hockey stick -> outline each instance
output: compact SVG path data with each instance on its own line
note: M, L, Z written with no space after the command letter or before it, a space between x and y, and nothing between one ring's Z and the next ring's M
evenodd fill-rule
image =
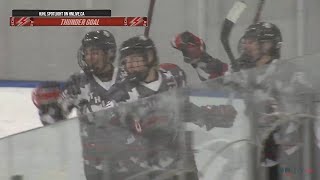
M220 39L225 50L231 62L231 64L234 64L235 62L235 58L233 54L230 46L229 39L231 32L232 29L234 25L240 16L247 6L246 3L245 3L241 1L236 1L233 6L229 12L223 23L222 29L221 30ZM235 69L232 70L235 71Z
M149 37L149 33L152 21L153 12L155 3L156 0L150 0L150 4L149 5L147 17L148 19L148 26L145 27L144 36Z
M262 10L265 2L265 0L260 0L260 3L259 1L257 9L253 22L254 24L258 23L260 19Z

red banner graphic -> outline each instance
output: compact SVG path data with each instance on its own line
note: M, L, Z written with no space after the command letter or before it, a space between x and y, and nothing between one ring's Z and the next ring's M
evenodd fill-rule
M87 17L76 17L78 18L70 17L61 17L57 18L49 17L10 17L10 26L148 26L148 21L147 17L105 17L101 18Z

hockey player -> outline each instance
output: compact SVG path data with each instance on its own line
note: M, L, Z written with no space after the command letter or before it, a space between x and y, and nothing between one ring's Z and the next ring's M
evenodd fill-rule
M78 62L83 72L72 74L62 89L59 83L53 82L48 82L40 84L33 92L32 97L34 103L39 110L40 119L44 126L67 119L72 110L76 107L78 116L88 113L111 107L114 106L109 103L111 99L115 101L120 101L122 97L111 97L108 93L109 88L120 78L120 74L117 68L113 66L116 56L116 52L117 48L114 36L108 30L99 30L86 33L82 40L82 44L78 53ZM102 177L102 171L96 168L98 165L92 165L92 162L85 161L85 169L87 180L100 180Z
M206 52L206 46L202 39L201 39L190 32L189 31L185 31L185 32L179 34L175 36L173 40L171 42L172 47L181 51L183 55L184 59L184 62L190 64L196 71L199 77L202 81L209 79L213 79L224 75L228 70L228 64L224 63L218 59L214 58Z
M282 41L281 33L278 27L271 23L263 22L258 23L250 25L246 30L243 36L239 39L238 50L241 56L234 62L236 63L231 64L232 68L235 72L251 68L257 67L277 61L280 57L280 53ZM269 137L266 138L263 143L264 145L261 155L261 164L268 167L268 175L267 175L269 179L278 179L279 177L277 164L278 164L279 145L275 141L273 137L274 133L270 133ZM265 106L266 111L262 113L272 113L278 110L277 101L272 97L265 103L259 103L260 106ZM257 120L261 118L261 114L260 116L259 113L253 113L253 118ZM257 104L247 104L248 107L254 106L258 107ZM255 111L252 108L251 111ZM249 111L251 109L246 109Z
M159 59L156 48L152 40L144 36L136 36L123 42L123 43L120 49L120 65L127 73L127 79L135 78L135 82L127 83L125 88L121 88L122 90L127 89L129 96L127 102L133 101L142 98L151 97L156 94L164 92L174 88L185 87L186 83L186 79L184 71L174 64L159 64ZM232 126L236 113L233 107L227 105L198 107L187 100L185 106L185 113L187 113L185 121L190 122L194 122L201 126L206 126L208 130L214 127L219 126L228 127ZM164 133L161 135L153 135L159 133L158 131L151 131L151 135L145 136L150 144L149 147L154 147L163 145L165 149L169 149L169 151L173 152L177 151L176 146L179 142L171 142L172 138L172 135ZM193 172L185 173L187 179L194 180L198 179L195 161L192 152L188 157L187 163L195 170ZM156 152L152 152L149 161L153 158L151 164L156 165L161 153ZM142 111L146 114L154 113L153 107L149 107ZM149 126L144 129L144 125L139 125L140 129L134 129L134 130L143 132L148 130ZM140 122L144 122L146 116L139 114ZM185 139L186 143L190 143L191 139ZM133 109L132 114L138 111ZM224 125L219 124L223 121Z
M245 33L239 42L238 49L240 53L240 57L237 59L236 64L231 64L232 68L236 71L257 67L277 61L280 57L280 53L282 41L282 37L279 28L275 25L271 23L263 22L251 25L246 29ZM265 146L262 155L261 160L263 165L267 166L269 170L268 175L270 179L278 179L279 177L277 164L278 164L277 160L279 151L279 147L276 143L273 137L274 133L271 133L269 137L265 141ZM277 103L273 98L273 104L271 100L269 105L266 106L270 107L266 113L272 113L277 110ZM257 115L256 118L260 118Z
M109 88L120 78L118 69L114 67L112 63L114 62L116 54L116 43L112 34L105 30L100 30L98 31L93 31L86 34L82 40L82 44L78 53L78 61L79 65L83 71L80 73L76 73L70 76L70 77L62 89L57 83L53 82L43 83L33 91L33 101L38 108L41 121L44 125L51 124L58 121L66 119L73 108L78 108L78 115L84 114L90 112L99 110L111 105L106 103L107 97L105 97ZM49 91L54 97L46 99ZM58 94L60 90L62 94Z
M278 27L274 24L267 22L259 22L248 27L239 42L239 47L240 56L232 66L233 70L238 71L253 68L257 69L247 71L250 83L247 89L255 89L252 95L254 95L254 100L246 100L247 109L258 124L264 126L259 131L268 133L262 137L264 147L261 156L261 165L268 168L268 178L273 180L280 179L279 166L281 156L292 156L297 151L299 136L297 132L298 126L294 123L288 123L280 125L275 128L271 128L282 119L269 115L278 112L285 112L289 110L290 105L283 103L289 100L284 98L282 93L289 94L304 86L306 82L301 72L290 62L281 63L279 60L281 55L282 36ZM287 144L291 144L289 147Z

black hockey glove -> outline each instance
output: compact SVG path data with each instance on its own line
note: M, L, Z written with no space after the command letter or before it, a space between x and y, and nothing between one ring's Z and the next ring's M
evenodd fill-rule
M81 82L81 78L76 74L72 75L71 75L69 79L65 85L65 89L67 93L67 94L72 95L77 95L81 94L81 90L80 88Z
M213 105L206 105L208 106L204 106L200 107L203 109L203 116L207 130L211 130L212 128L217 127L227 128L232 127L236 117L237 113L237 112L233 106L231 105L221 105L217 106Z

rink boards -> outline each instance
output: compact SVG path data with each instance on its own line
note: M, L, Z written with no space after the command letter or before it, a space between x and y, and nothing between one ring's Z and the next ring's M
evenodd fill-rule
M27 88L18 89L12 88L1 88L4 100L10 102L7 106L1 107L2 114L8 114L2 117L2 128L8 130L3 132L2 136L8 135L22 131L26 131L22 133L6 137L0 140L0 152L2 161L0 163L0 179L8 179L15 175L19 175L23 176L24 180L40 180L45 179L52 180L56 179L63 180L85 180L83 169L79 130L79 121L74 119L46 127L41 127L40 123L37 119L37 115L31 100L29 100L31 89ZM249 147L247 143L239 143L226 149L218 155L214 154L224 147L229 142L244 138L248 138L249 134L249 123L242 113L244 108L242 100L234 100L233 103L238 112L237 118L232 128L215 128L210 131L207 131L193 124L188 124L188 129L194 131L195 135L194 142L195 148L198 150L196 154L196 160L199 171L205 170L205 175L200 179L207 180L217 178L241 179L246 180L250 179L249 174L250 174ZM198 105L213 104L225 104L228 100L220 94L214 94L210 97L202 92L194 92L191 101ZM10 109L18 109L18 112L10 112ZM10 121L12 115L18 117ZM27 131L32 128L37 129ZM24 118L20 116L24 114Z

